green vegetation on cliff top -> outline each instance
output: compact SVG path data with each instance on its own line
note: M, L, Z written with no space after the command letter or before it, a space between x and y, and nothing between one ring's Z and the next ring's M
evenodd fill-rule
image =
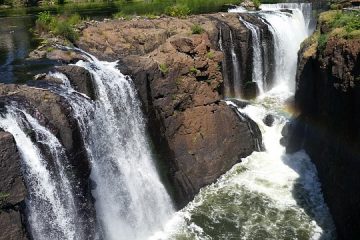
M314 34L304 41L302 45L307 46L303 56L311 56L317 51L322 54L325 49L330 38L345 39L360 39L360 11L333 10L320 13L317 30L314 33Z

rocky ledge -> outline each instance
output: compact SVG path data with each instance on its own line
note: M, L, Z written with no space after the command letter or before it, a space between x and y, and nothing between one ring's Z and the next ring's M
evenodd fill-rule
M329 30L326 25L320 23L317 32L303 44L299 57L295 103L300 115L286 128L290 131L285 131L288 140L287 149L290 153L304 147L317 167L325 199L332 215L338 232L338 239L360 239L360 194L358 190L360 186L360 133L359 129L360 115L360 38L346 38L330 33L325 46L321 45L321 41L314 41L318 34L327 34Z

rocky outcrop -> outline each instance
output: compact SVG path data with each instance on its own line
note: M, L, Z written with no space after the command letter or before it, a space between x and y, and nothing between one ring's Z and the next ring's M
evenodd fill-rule
M156 152L161 156L162 161L167 167L169 178L175 188L175 197L180 207L189 202L202 187L213 182L236 163L256 149L256 142L252 136L247 120L241 120L231 108L221 101L223 94L223 81L221 64L224 56L219 50L219 24L229 25L231 20L240 37L241 33L248 34L248 30L240 24L237 14L211 14L191 17L187 19L163 18L149 21L142 19L127 21L116 20L89 26L83 30L78 45L100 58L108 60L119 60L119 67L123 73L131 76L138 90L148 120L149 132L153 140ZM192 28L195 24L200 26L204 33L198 34L192 34ZM245 37L244 42L249 40Z
M284 130L284 134L288 135L288 151L295 151L303 146L317 167L325 199L332 214L337 230L340 239L360 239L360 194L358 190L360 186L360 133L359 129L360 109L360 39L346 39L330 36L324 49L318 47L317 42L308 41L304 43L300 52L297 79L297 86L295 100L296 107L300 114L290 126Z
M2 230L0 236L0 240L18 240L27 239L26 234L26 230L24 229L23 218L25 211L25 206L24 202L26 195L26 189L23 180L21 169L21 159L17 149L16 144L11 134L6 132L0 131L0 183L1 181L0 190L0 227Z

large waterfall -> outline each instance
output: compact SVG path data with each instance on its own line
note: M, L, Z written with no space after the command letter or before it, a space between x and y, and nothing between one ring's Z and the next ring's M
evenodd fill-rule
M269 26L271 32L274 36L275 71L274 82L274 87L257 98L240 107L236 105L237 101L230 100L225 101L237 111L250 117L259 125L263 135L263 143L266 149L264 152L255 152L222 176L216 183L202 189L195 199L173 217L167 224L166 230L157 232L152 239L240 239L248 240L263 239L299 239L303 240L314 239L335 239L335 230L330 213L323 199L316 169L306 152L300 151L293 154L286 154L284 147L280 145L281 133L284 125L290 116L284 103L292 94L295 78L298 51L301 43L308 35L307 23L301 10L308 9L308 5L277 5L271 9L268 5L263 6L266 11L254 12L246 12ZM250 30L254 44L253 48L262 48L259 42L259 32L254 24L240 18L240 21ZM259 63L258 57L254 49L253 59L255 72ZM273 118L273 122L265 124L265 118ZM257 74L253 74L253 81L258 81ZM281 8L292 8L288 11L280 11ZM245 12L242 8L238 12Z

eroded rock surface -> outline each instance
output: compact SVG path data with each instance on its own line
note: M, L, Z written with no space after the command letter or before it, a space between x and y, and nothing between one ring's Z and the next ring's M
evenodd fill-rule
M222 64L225 55L219 50L220 25L229 25L238 32L238 37L243 39L238 43L248 44L248 30L240 24L237 14L230 14L226 13L196 16L185 19L164 18L153 20L133 20L129 21L115 20L90 26L84 29L80 38L78 45L100 58L113 61L119 60L119 67L122 72L131 76L138 90L148 121L149 131L157 151L168 169L170 180L175 188L177 204L181 207L193 198L200 188L215 181L219 176L227 171L236 163L256 149L256 144L250 132L249 126L245 120L240 120L235 111L221 101L223 97L223 87ZM204 29L204 33L198 34L193 34L191 29L196 23Z

